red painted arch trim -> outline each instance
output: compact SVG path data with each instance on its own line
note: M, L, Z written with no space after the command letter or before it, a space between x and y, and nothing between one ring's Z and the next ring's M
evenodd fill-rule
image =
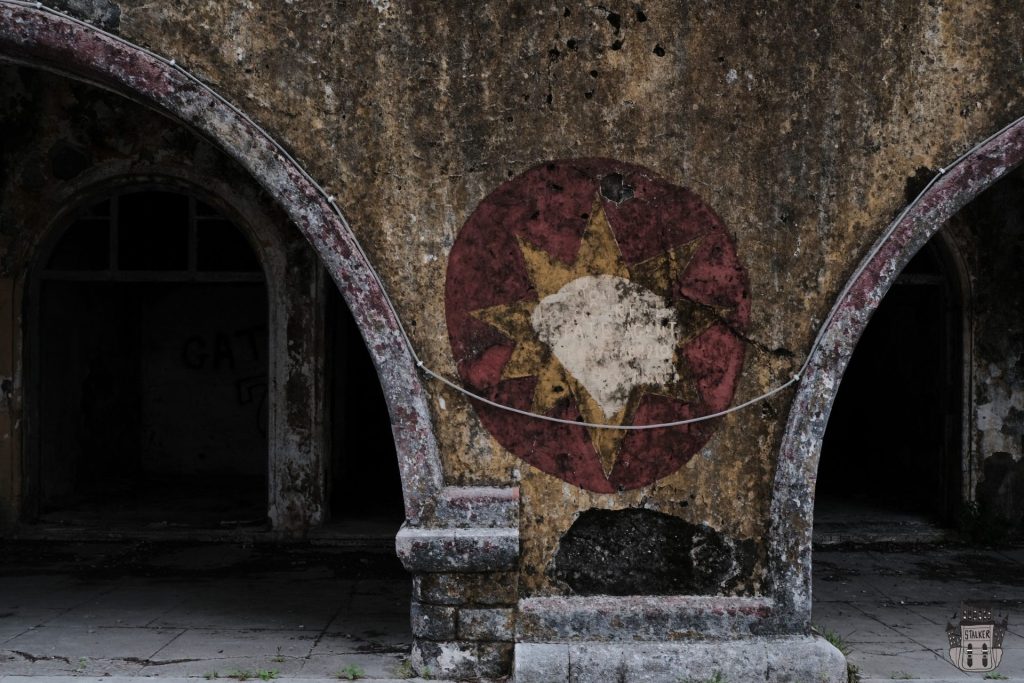
M407 520L416 525L428 513L442 487L442 471L425 388L422 384L414 360L381 285L359 247L349 225L307 173L264 130L212 90L170 62L138 46L79 21L24 3L0 1L0 61L44 69L67 77L92 83L144 104L189 126L241 164L284 210L312 244L349 306L373 359L389 406L402 478Z

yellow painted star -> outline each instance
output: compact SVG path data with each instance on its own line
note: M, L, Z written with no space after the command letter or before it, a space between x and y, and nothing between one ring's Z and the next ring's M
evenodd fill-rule
M473 311L473 316L495 328L516 344L502 372L502 380L537 376L531 407L532 412L547 414L573 400L584 422L614 427L630 423L641 398L649 392L691 402L698 398L694 383L681 362L680 348L726 316L730 310L708 306L686 299L673 299L672 289L700 246L702 236L678 246L655 258L629 266L625 263L599 196L595 200L579 249L573 261L567 264L520 238L518 243L536 299L518 301ZM539 337L534 314L543 301L583 278L597 278L608 276L630 282L638 290L659 295L670 307L675 320L662 320L661 325L673 324L678 336L671 361L675 371L670 379L654 383L632 384L624 400L602 405L582 381L567 369L556 353ZM588 433L608 477L614 467L624 430L588 427Z

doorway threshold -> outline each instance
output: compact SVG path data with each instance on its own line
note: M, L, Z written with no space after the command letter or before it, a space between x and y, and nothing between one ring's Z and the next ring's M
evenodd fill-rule
M813 543L817 549L845 545L865 545L884 544L907 545L928 545L945 543L957 540L956 534L952 529L945 528L924 514L898 510L863 502L823 500L816 503L814 520Z

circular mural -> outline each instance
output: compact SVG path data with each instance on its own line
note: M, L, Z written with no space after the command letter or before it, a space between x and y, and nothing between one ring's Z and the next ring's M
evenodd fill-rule
M467 388L496 402L547 416L614 427L672 422L721 411L730 405L742 367L750 308L746 274L737 257L735 244L718 216L691 191L669 183L644 168L607 159L559 160L535 167L501 185L480 203L459 233L449 258L445 295L447 326L459 376ZM548 422L475 402L482 423L506 449L541 470L589 491L608 493L645 486L679 469L706 443L716 429L715 420L648 430L605 429Z

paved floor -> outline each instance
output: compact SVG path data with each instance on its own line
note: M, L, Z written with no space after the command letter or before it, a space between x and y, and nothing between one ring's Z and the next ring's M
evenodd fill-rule
M996 551L948 547L917 550L818 551L814 557L814 621L820 629L836 632L849 649L848 660L857 667L864 681L904 679L957 681L985 679L983 673L964 674L949 662L946 626L960 610L961 600L992 602L997 613L1009 616L1002 661L990 680L1001 674L1011 680L1024 681L1024 549Z
M818 498L815 503L814 516L814 542L816 547L842 545L853 543L870 544L888 543L917 544L937 544L955 539L956 533L937 525L927 515L892 508L884 505L862 500L855 501L832 498Z
M82 680L158 676L161 683L206 677L229 680L275 676L292 682L333 680L351 671L371 680L399 680L409 672L404 663L411 639L408 622L409 580L392 555L310 545L285 547L266 544L110 542L34 542L5 544L0 561L0 683L41 683L47 676ZM917 550L826 550L815 553L815 624L836 633L850 650L849 658L867 681L902 679L957 681L984 678L960 672L948 662L946 628L963 600L990 600L1010 617L999 674L1024 682L1024 549L998 551L935 547Z
M55 557L41 544L18 548L26 558L4 557L0 579L0 681L8 683L22 676L129 677L184 677L237 680L245 678L334 679L350 674L369 679L408 679L410 581L392 556L369 556L312 548L277 553L273 546L258 548L232 544L61 544Z

